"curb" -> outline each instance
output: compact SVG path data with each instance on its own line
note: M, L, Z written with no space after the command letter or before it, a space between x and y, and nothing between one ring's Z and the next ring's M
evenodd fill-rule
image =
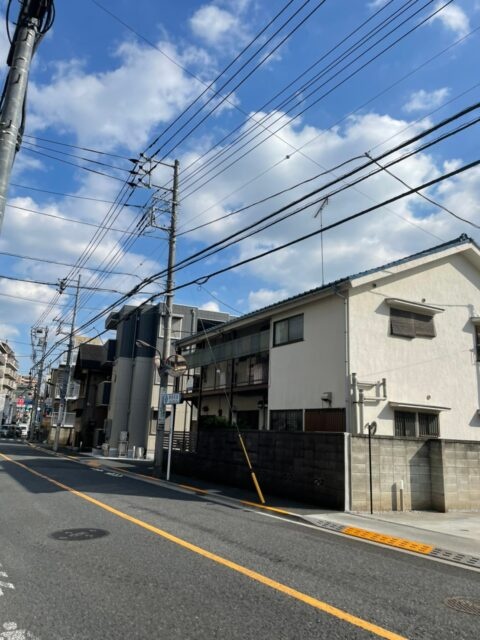
M302 523L306 522L323 530L363 540L383 546L402 550L455 564L459 564L475 570L480 570L480 557L452 551L421 542L389 535L361 528L339 524L328 520L324 520L302 515L275 507L271 507L246 500L213 494L208 490L189 485L172 482L126 470L120 467L110 466L102 467L102 463L95 458L72 456L62 453L55 452L47 448L27 442L31 448L87 466L95 470L104 471L114 471L116 476L119 474L158 486L162 486L171 490L194 494L203 497L220 504L233 505L241 505L260 512L267 512L280 517L284 517Z

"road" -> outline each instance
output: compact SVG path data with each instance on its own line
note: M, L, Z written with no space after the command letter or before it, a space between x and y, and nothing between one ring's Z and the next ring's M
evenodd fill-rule
M227 507L196 496L164 488L41 452L19 443L0 441L0 638L41 640L212 639L364 639L368 638L455 639L477 639L480 635L480 617L448 608L444 601L453 596L480 601L480 573L344 537L242 508Z

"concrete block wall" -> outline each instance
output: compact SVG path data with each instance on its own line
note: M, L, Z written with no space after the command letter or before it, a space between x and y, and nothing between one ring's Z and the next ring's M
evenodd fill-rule
M452 510L480 510L480 442L442 441L442 447L445 511Z
M448 440L424 440L381 436L372 438L372 481L373 507L374 511L418 510L480 510L480 443ZM367 436L351 436L351 509L355 511L368 511L370 507L370 498L368 440ZM400 489L403 480L403 505Z
M418 510L431 508L431 493L430 458L428 441L414 439L383 437L372 437L371 447L373 511L386 511L405 510ZM370 487L368 437L358 435L351 438L351 509L355 511L370 511ZM403 496L400 488L403 481Z
M247 450L262 490L266 494L283 496L328 508L343 510L345 493L344 470L345 435L341 433L300 433L261 431L246 431L243 435ZM253 490L252 482L236 432L232 430L222 431L203 431L198 434L197 451L193 453L174 452L172 465L175 473L189 475Z

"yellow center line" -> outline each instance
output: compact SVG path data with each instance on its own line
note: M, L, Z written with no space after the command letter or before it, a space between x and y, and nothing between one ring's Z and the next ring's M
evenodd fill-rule
M291 597L352 625L360 628L386 640L407 640L406 638L347 612L274 580L266 576L206 550L119 510L88 495L36 471L0 452L0 458L18 466L34 475L43 479L68 492L116 516L136 525L186 549L262 584Z

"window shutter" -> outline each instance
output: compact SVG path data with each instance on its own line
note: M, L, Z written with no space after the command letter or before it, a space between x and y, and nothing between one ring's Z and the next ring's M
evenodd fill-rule
M422 314L412 314L413 316L415 332L415 335L421 337L435 337L435 332L434 325L433 316L429 316Z
M414 320L411 312L400 309L392 308L390 309L391 331L392 335L414 338L416 334L416 330Z

